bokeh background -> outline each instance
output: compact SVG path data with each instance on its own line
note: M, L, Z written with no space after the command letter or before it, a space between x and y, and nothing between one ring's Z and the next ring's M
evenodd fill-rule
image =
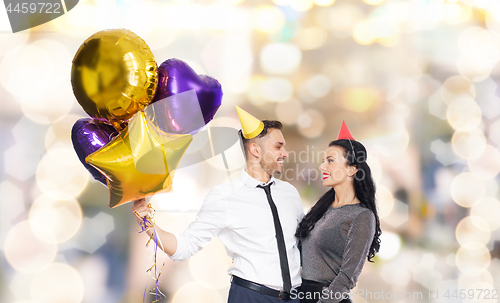
M366 264L357 284L355 302L497 302L500 285L500 204L499 200L500 142L500 91L496 82L500 79L500 2L496 0L161 0L84 0L64 16L30 30L12 34L6 12L0 9L0 156L0 302L12 303L142 302L144 290L154 284L145 272L152 264L152 247L146 248L147 236L140 234L129 203L112 210L107 207L108 190L90 177L78 160L69 138L73 122L86 115L74 98L70 82L71 60L82 42L98 30L126 27L142 37L151 48L159 64L170 57L184 60L199 73L217 77L224 90L223 104L209 126L240 127L234 107L235 103L260 119L281 119L290 155L283 178L299 189L306 212L323 192L318 170L322 152L337 135L343 119L356 139L366 144L377 190L377 200L383 233L381 250L373 263ZM230 169L225 171L221 154L176 172L172 192L151 198L158 225L172 232L182 232L193 219L210 187L238 177L244 160L238 143L225 152ZM186 262L176 263L159 256L158 267L165 263L161 277L162 302L226 302L229 283L227 269L231 261L216 238L206 248ZM208 141L189 149L194 152ZM466 298L460 299L461 288Z

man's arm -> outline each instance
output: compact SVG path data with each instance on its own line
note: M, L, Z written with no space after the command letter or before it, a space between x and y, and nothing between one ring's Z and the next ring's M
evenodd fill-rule
M212 189L206 196L202 206L198 213L195 221L193 221L185 231L179 234L173 234L163 230L155 225L155 229L159 237L158 246L175 261L181 261L186 260L208 244L213 237L217 236L221 229L227 227L227 212L225 200L219 191ZM147 215L149 210L146 201L142 200L134 202L133 210L139 224L141 224L143 216ZM151 237L152 229L147 232Z
M160 228L156 225L153 225L159 239L157 242L158 246L167 254L171 256L176 252L177 248L177 240L175 235ZM132 210L136 218L139 225L143 224L143 219L145 216L149 216L149 211L148 204L144 198L134 201L133 205ZM147 233L150 237L154 233L152 228L147 230Z

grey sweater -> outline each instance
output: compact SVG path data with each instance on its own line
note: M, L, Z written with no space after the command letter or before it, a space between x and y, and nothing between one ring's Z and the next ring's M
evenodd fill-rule
M322 218L317 221L309 236L302 240L302 279L329 283L328 294L334 294L327 299L323 298L320 302L333 303L341 302L340 294L349 292L354 286L366 260L375 232L375 217L372 211L358 203L340 206L335 208L330 206ZM334 296L338 293L337 300Z

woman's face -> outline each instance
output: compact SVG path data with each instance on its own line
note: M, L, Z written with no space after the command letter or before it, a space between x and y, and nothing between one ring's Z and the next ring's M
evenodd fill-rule
M347 161L344 156L344 150L342 147L333 145L326 150L324 155L323 162L319 167L322 173L323 183L324 186L333 187L337 185L342 184L346 181L348 176L353 176L357 169L353 166L347 166Z

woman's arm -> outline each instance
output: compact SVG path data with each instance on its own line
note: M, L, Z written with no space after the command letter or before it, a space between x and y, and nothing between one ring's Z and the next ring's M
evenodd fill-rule
M328 288L329 298L320 300L320 302L325 303L336 303L342 300L341 295L348 294L355 285L359 275L367 258L369 250L371 246L375 232L375 216L370 210L361 212L352 222L347 235L346 246L343 253L341 266L338 274Z

